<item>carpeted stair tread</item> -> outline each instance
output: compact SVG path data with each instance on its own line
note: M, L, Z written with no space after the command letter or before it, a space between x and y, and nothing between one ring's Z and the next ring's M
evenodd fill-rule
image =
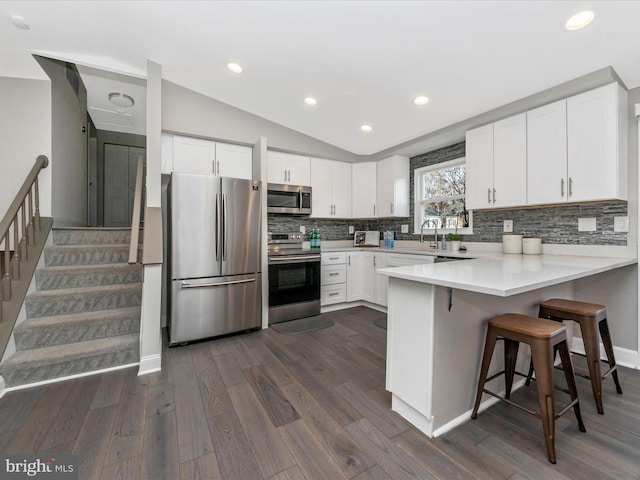
M141 308L137 306L123 308L54 316L30 318L20 323L14 330L14 336L17 350L23 350L85 341L139 332Z
M127 263L129 254L129 244L97 244L95 245L53 245L45 247L45 266L81 265L100 264Z
M109 285L133 283L142 281L142 270L141 266L136 264L132 265L125 263L120 263L116 264L80 265L45 267L36 271L36 286L37 290L49 290L65 288L75 288L85 286Z
M141 305L142 284L137 283L133 284L125 284L72 288L37 291L28 295L25 300L27 318L31 318L84 312L136 306Z
M53 241L55 245L106 244L129 244L131 236L130 228L90 228L77 227L73 228L53 228Z
M69 344L33 349L16 352L0 366L0 373L4 378L7 386L22 385L83 373L139 362L139 334L134 334L125 335Z

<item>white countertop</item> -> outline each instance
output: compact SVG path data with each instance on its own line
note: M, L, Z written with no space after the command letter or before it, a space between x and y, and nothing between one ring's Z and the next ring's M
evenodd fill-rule
M505 254L492 252L479 255L466 254L467 257L477 257L472 259L443 263L434 263L378 269L377 272L391 277L481 293L505 297L581 278L637 263L635 258L577 256ZM432 252L432 254L452 256L450 252Z

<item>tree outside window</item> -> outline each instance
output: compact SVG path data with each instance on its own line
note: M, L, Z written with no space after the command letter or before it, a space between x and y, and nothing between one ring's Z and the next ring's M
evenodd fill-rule
M415 232L419 233L421 229L430 230L435 229L463 233L468 233L470 225L470 212L466 211L465 198L465 159L463 158L415 170L415 192L416 196L415 215Z

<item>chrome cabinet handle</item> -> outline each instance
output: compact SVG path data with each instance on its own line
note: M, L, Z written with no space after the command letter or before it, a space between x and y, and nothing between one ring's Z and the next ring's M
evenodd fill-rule
M494 205L496 201L496 190L497 189L493 188L493 201Z
M331 272L330 271L329 276L337 276L341 273L337 272Z
M561 197L564 197L565 193L564 192L564 184L565 182L564 178L561 178Z
M287 171L285 168L284 173L284 181L286 184L287 180Z
M339 295L339 292L333 292L328 294L330 295L328 296L335 296Z
M351 259L350 255L348 255L347 260L348 260L347 264L348 264L349 267L350 265L350 259Z
M491 189L488 189L488 203L491 203Z
M572 182L572 177L569 177L569 183L568 192L568 196L572 196L572 186L573 180Z
M392 202L391 201L390 206L391 214L395 213L394 212L394 203Z
M375 203L373 206L373 214L375 217L376 212Z
M215 175L216 173L216 161L214 160L212 160L212 167L211 165L212 170L212 174Z
M376 258L374 254L373 259L373 264L375 268L376 265Z

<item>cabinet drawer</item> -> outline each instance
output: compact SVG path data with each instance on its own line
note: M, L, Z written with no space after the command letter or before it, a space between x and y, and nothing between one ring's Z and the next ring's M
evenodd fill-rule
M321 285L329 285L341 283L346 283L346 264L339 264L337 265L331 265L321 266Z
M346 284L342 283L342 284L331 285L321 286L321 306L344 302L346 301Z
M346 252L334 252L332 253L321 253L321 265L346 264Z

